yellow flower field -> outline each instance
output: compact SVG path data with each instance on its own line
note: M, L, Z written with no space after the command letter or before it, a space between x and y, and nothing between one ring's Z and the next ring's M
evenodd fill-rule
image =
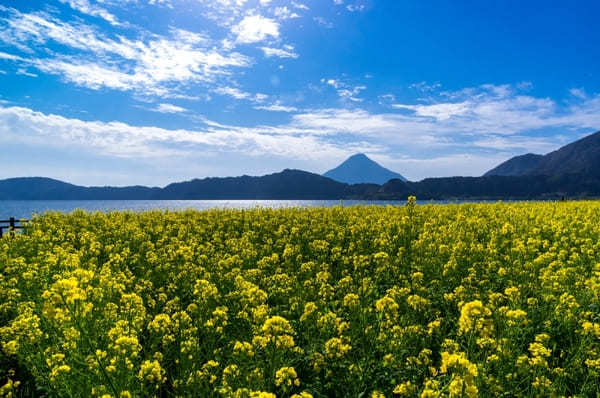
M25 234L0 239L0 396L105 397L380 397L595 396L600 387L600 202L433 205L416 206L411 198L406 206L297 209L222 210L174 212L50 213L37 217Z

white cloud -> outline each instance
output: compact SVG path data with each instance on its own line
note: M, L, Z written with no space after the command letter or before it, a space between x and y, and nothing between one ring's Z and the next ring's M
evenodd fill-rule
M149 95L172 96L178 95L178 89L192 83L206 83L215 81L218 77L230 74L232 69L248 67L251 62L249 58L236 52L218 50L210 39L203 34L173 28L168 37L145 33L141 35L141 39L131 40L121 36L114 39L99 33L91 27L80 23L68 23L43 13L24 14L12 9L9 18L0 19L0 41L10 44L23 43L36 47L39 51L35 59L11 58L5 55L3 58L23 61L47 73L55 74L70 82L93 89L107 88L121 90L129 90ZM48 51L47 46L51 41L69 47L71 55L63 55Z
M267 127L250 128L221 125L213 122L207 123L205 128L197 130L173 130L144 126L134 126L119 122L84 121L51 114L46 114L21 107L0 107L0 142L23 143L30 145L40 145L45 147L76 148L96 154L121 158L163 158L175 155L189 155L203 151L234 154L239 153L251 156L279 156L290 159L310 159L319 160L331 155L339 156L348 155L357 149L354 145L348 145L347 149L331 142L324 141L314 136L290 134L279 134Z
M32 73L23 68L19 68L16 73L16 74L25 76L35 78L39 77L38 76L38 75L34 73Z
M353 12L361 12L365 10L365 5L347 5L346 8L348 11Z
M164 113L182 113L187 112L187 109L171 104L165 103L161 103L156 108L152 109L157 112Z
M57 146L80 149L102 155L134 159L166 157L176 154L191 155L199 152L251 156L277 156L290 162L296 159L308 159L316 164L326 159L340 159L357 151L367 152L378 160L386 160L385 164L412 179L443 175L477 175L513 155L529 152L547 152L597 129L600 124L600 95L589 96L585 99L575 99L565 107L546 99L520 95L515 91L486 86L471 89L472 98L468 100L455 92L456 101L467 109L449 115L442 105L453 102L434 103L435 108L405 109L400 112L375 113L357 107L304 110L300 112L295 107L287 107L277 102L254 107L258 109L276 112L292 112L288 122L273 125L239 126L224 125L199 118L203 125L193 130L137 126L116 122L87 121L39 112L26 108L13 106L0 106L0 142L20 143L45 147ZM254 102L258 96L234 88L224 87L222 94ZM538 128L547 128L543 136L534 134Z
M267 95L262 93L258 93L254 95L253 101L256 102L261 103L268 99L270 97Z
M305 4L293 1L291 3L294 8L305 10L309 10L309 7L306 5Z
M319 25L329 29L333 28L333 23L320 16L315 16L317 17L313 17L313 20L319 24Z
M337 89L341 86L341 82L339 80L335 79L321 79L321 81Z
M410 157L396 157L387 155L373 156L373 159L385 165L386 167L398 172L411 181L418 181L430 177L474 176L479 176L511 157L510 153L502 152L504 153L488 154L458 153L449 155L433 156L428 158Z
M582 99L587 99L587 95L584 89L580 88L574 88L569 91L571 95L577 98Z
M600 95L571 104L565 109L549 99L526 96L513 93L506 97L500 97L508 91L489 87L473 89L471 100L454 103L436 103L428 105L409 105L410 113L372 113L362 109L322 109L305 112L293 116L291 126L316 135L345 135L373 140L406 153L407 148L419 150L442 148L446 151L452 151L456 148L484 149L492 151L505 150L521 153L537 150L542 151L558 147L560 143L578 138L583 133L597 130L600 125ZM548 129L542 138L534 133L539 129Z
M200 3L199 10L203 16L215 22L219 25L227 27L231 27L246 11L246 6L247 0L195 0Z
M278 103L276 103L271 105L255 106L255 109L268 111L275 112L296 112L299 110L295 107L291 106L285 106Z
M236 36L236 42L244 44L254 43L263 41L268 38L272 38L276 39L279 38L279 24L272 19L264 17L260 15L251 15L246 17L231 29Z
M522 135L514 135L510 136L502 135L488 135L477 138L470 143L475 147L488 148L492 148L503 151L518 150L523 150L540 154L544 154L556 149L556 141L552 142L545 137L533 137Z
M367 87L363 85L358 85L360 86L355 86L351 88L343 89L338 90L338 95L343 99L349 100L355 102L361 102L364 100L356 96L362 91L366 89Z
M342 0L333 0L334 4L338 5L342 5L344 1Z
M409 105L397 104L391 105L397 109L404 109L413 110L418 116L432 117L441 121L446 120L453 116L463 115L469 112L469 106L467 102L460 103L447 103L427 105Z
M214 92L221 95L226 95L232 97L236 99L246 99L251 97L251 94L243 91L237 88L231 87L220 87L216 89L215 88Z
M299 55L293 51L293 47L287 49L283 49L266 47L261 47L261 49L264 53L266 57L292 58L295 59L299 57Z
M381 105L388 105L391 103L397 102L396 101L396 96L393 94L384 94L378 96L379 101L377 102Z
M260 93L254 94L254 95L234 87L219 87L212 91L218 94L231 97L240 100L244 99L249 100L255 102L262 102L268 98L268 96L264 94Z
M365 90L367 87L363 85L359 85L353 86L349 84L338 79L326 79L324 78L320 81L336 89L339 97L343 100L347 100L355 102L361 102L364 100L357 97L361 91Z
M113 25L120 25L116 17L105 9L96 5L91 4L89 0L58 0L62 3L65 3L74 9L84 14L101 18L105 20Z
M276 7L274 11L274 15L279 19L282 20L300 18L300 17L301 16L296 13L291 11L287 6L282 6L284 7Z
M520 94L513 86L507 85L496 86L487 84L479 87L473 87L454 92L443 92L441 97L449 100L432 100L427 104L394 104L393 108L413 111L412 119L425 123L430 122L435 123L436 129L463 132L481 132L495 134L511 134L567 124L572 116L560 115L558 111L559 105L554 101L547 98L541 98ZM580 103L578 107L578 113L582 111Z
M414 89L420 92L425 93L431 93L435 91L437 91L441 88L441 84L439 82L431 83L432 84L425 82L427 81L422 81L420 82L411 84L408 88Z
M332 108L330 109L322 109L310 111L299 114L293 116L291 126L313 134L324 135L349 134L361 136L381 135L388 133L393 133L403 139L419 134L421 131L415 134L409 131L403 129L399 130L398 127L402 127L403 122L408 122L408 120L399 115L391 113L385 114L374 114L362 109L344 109Z
M8 60L13 61L22 61L23 59L24 58L15 55L3 52L0 51L0 59Z
M162 5L164 5L170 8L173 8L173 6L171 2L171 0L149 0L149 4L153 5L157 4Z
M100 89L105 87L120 90L134 90L136 87L144 85L145 77L139 74L124 73L117 69L91 62L78 62L74 59L61 60L59 59L44 59L42 60L36 60L31 62L40 70L47 73L60 75L64 79L77 85L84 86L91 89ZM168 94L162 90L156 91L157 87L153 87L149 84L144 90L146 92L153 88L152 94L165 95Z
M533 88L533 84L531 82L527 81L524 81L517 83L516 86L517 89L523 91L528 91Z

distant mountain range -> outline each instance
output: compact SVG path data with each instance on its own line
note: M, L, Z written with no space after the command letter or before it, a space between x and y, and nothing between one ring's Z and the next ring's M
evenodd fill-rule
M382 185L392 179L399 179L403 181L407 181L403 176L388 169L383 167L369 158L364 154L360 153L350 157L337 167L324 173L323 176L330 178L337 181L349 184L370 183Z
M163 188L151 188L139 186L123 187L83 187L48 178L38 177L15 178L0 180L0 200L169 200L264 199L337 199L348 197L359 197L370 188L380 187L374 184L363 184L351 185L338 182L320 175L299 170L287 169L281 172L258 177L246 176L236 177L196 179L189 181L170 184Z
M403 177L380 166L363 155L355 155L323 176L299 170L287 169L281 172L258 177L249 176L199 179L171 184L163 188L138 186L122 187L83 187L48 178L38 177L15 178L0 180L0 200L53 200L202 199L319 199L404 200L411 194L422 200L465 199L542 199L600 197L600 131L543 156L530 154L515 157L494 168L481 177L430 178L417 182L406 181ZM359 177L345 181L377 181L381 183L349 183L337 181L329 176L340 179L351 178L348 171L358 166L363 165L364 169L354 169ZM399 176L388 181L389 173Z
M600 175L600 131L599 131L567 145L545 155L528 154L511 158L483 175L488 176L497 175L510 176L540 175L551 176L558 176L570 174Z

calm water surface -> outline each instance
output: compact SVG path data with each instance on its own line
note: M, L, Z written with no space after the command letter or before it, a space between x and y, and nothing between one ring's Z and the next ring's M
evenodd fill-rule
M406 201L369 201L347 200L342 201L336 200L87 200L83 201L75 200L65 200L45 201L39 200L37 201L0 201L0 219L5 219L9 217L22 218L28 218L35 214L39 214L49 211L71 212L76 209L83 209L89 211L105 211L120 210L141 211L157 209L164 210L177 210L194 209L201 210L219 208L229 208L244 209L260 207L276 208L291 207L322 207L364 205L404 205ZM433 203L450 203L447 201L419 201L418 204Z

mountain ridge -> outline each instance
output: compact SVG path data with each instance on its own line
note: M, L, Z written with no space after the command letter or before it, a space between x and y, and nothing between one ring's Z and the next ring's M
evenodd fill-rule
M579 174L568 174L560 176L498 176L430 178L415 182L393 179L382 185L372 184L344 184L316 174L303 171L287 169L281 172L259 177L248 176L198 179L170 184L163 188L131 187L83 187L51 179L26 177L0 180L0 200L224 200L335 200L346 199L369 200L403 200L412 195L422 200L499 199L510 200L551 199L600 197L600 176ZM39 185L43 187L50 185L51 189L35 189Z
M600 130L563 146L556 150L543 155L528 154L517 156L511 158L485 173L484 176L498 175L511 176L539 175L552 176L558 176L570 174L577 174L600 175Z
M542 159L544 155L529 153L528 154L516 156L502 163L484 174L483 176L512 176L523 175L537 167Z
M581 174L589 174L600 175L600 131L598 131L566 145L545 155L544 156L537 167L529 172L530 175L557 175L572 174L576 173Z
M225 199L324 200L354 199L367 200L403 200L411 194L423 200L490 199L559 199L564 197L577 198L600 198L600 131L544 155L527 154L510 159L480 177L459 177L429 178L416 182L405 181L395 178L380 184L367 183L351 184L340 182L326 176L300 170L290 169L262 176L213 177L173 183L162 188L138 186L114 187L84 187L45 177L23 177L0 180L0 200L124 200L137 199L154 200L199 199L212 200ZM502 172L503 168L505 173L517 170L521 175L486 175L494 170ZM518 162L524 159L530 163Z

